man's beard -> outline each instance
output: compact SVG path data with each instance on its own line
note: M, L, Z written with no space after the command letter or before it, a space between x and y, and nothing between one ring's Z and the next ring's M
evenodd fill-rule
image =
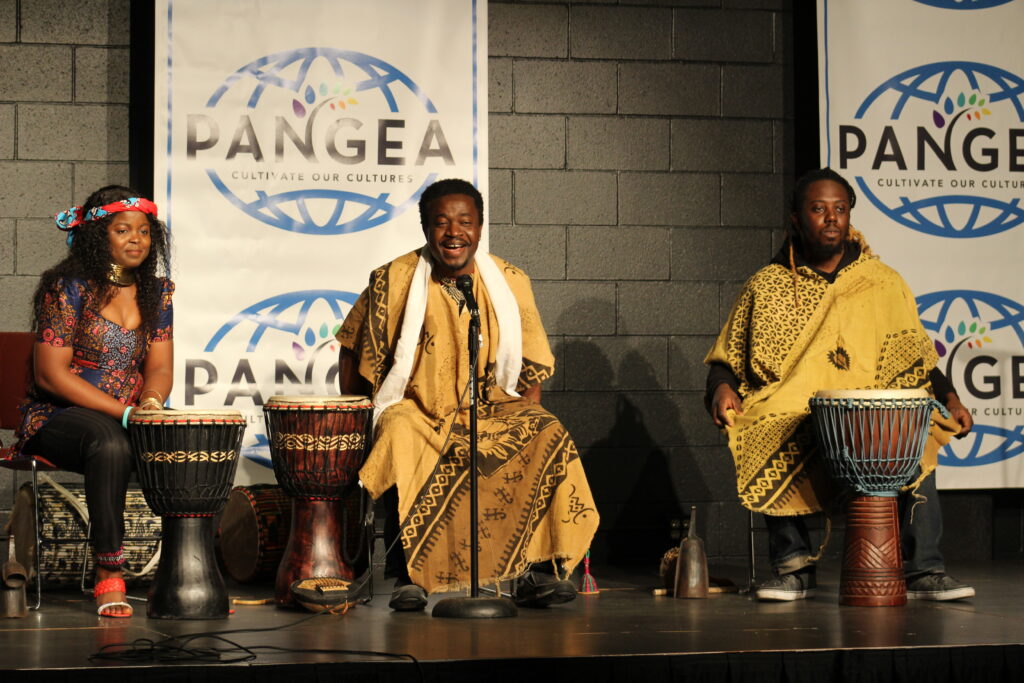
M823 263L838 254L842 253L845 247L845 241L841 241L835 244L808 243L804 242L801 250L805 259L812 264Z

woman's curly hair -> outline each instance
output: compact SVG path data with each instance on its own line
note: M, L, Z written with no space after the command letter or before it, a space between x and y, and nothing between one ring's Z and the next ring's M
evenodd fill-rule
M46 295L53 290L60 279L82 279L89 285L89 295L85 304L98 313L111 301L116 291L116 286L107 279L112 259L109 243L108 227L115 213L79 224L72 232L73 237L68 255L56 265L42 274L33 298L33 330L38 332L38 325L43 316ZM162 297L163 279L167 272L169 260L169 239L165 224L153 215L145 214L150 224L151 247L148 256L135 271L137 286L136 297L142 320L141 327L144 331L153 329L157 321ZM91 209L125 199L143 196L131 188L118 185L109 185L93 192L82 207L83 215Z

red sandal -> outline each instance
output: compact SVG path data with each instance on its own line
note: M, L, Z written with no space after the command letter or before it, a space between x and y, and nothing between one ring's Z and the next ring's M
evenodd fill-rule
M97 614L102 617L117 618L127 618L132 616L133 610L132 606L126 601L115 601L101 604L97 609ZM98 582L94 588L94 598L106 593L119 592L125 595L126 591L126 586L123 578L108 578ZM112 607L116 607L121 606L127 607L130 611L128 614L105 614L104 611Z

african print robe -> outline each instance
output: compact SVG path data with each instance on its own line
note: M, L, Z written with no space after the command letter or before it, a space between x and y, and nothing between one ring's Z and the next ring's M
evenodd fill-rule
M404 399L383 411L377 424L373 449L360 472L361 481L374 498L397 484L401 539L411 579L430 592L457 590L469 586L469 430L468 395L464 393L468 378L468 314L456 289L432 279L428 288L426 313ZM492 303L480 278L474 276L474 294L481 311L482 341L478 371L479 571L481 584L522 575L530 563L559 558L568 570L575 566L589 547L599 519L575 444L560 422L537 403L508 394L495 384L494 369L499 331ZM389 371L418 252L412 252L372 272L370 283L351 310L336 338L358 356L360 373L377 391ZM519 393L553 375L554 362L526 274L503 260L495 258L519 305L523 343L523 363L517 389Z
M899 274L873 256L863 254L837 274L833 285L805 265L793 272L776 262L759 270L744 286L720 335L704 361L727 364L739 380L743 414L733 416L734 425L726 429L736 468L738 494L744 507L770 515L796 515L819 511L834 500L838 491L816 451L808 401L818 390L931 388L927 377L937 360L935 349L920 323L913 295ZM921 466L922 478L936 468L937 450L959 429L954 420L935 413Z

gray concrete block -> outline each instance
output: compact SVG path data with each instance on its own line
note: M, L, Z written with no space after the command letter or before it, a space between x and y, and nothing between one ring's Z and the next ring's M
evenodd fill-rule
M21 161L0 161L0 205L5 216L13 218L50 216L58 211L71 206L72 164L68 163Z
M741 280L748 277L759 268L768 263L773 254L770 229L712 227L714 228L683 228L671 230L672 280Z
M561 281L533 281L533 289L547 334L591 335L614 334L616 330L615 319L616 293L614 283L600 283Z
M715 446L719 444L718 430L704 412L702 393L673 392L664 391L660 392L622 392L623 399L637 414L631 420L638 420L642 426L637 432L643 441L648 441L662 448L685 446ZM627 445L645 445L639 443Z
M616 65L611 62L576 62L541 60L516 60L513 70L514 106L516 112L559 113L614 113L616 109Z
M773 47L774 31L772 14L764 12L742 11L717 11L680 9L674 12L674 58L692 61L732 62L770 62L773 58Z
M565 344L565 386L570 391L638 390L661 390L667 387L668 380L667 357L667 340L663 337L605 337L567 337Z
M17 37L17 0L0 0L0 42L7 43L12 43L16 41Z
M75 162L74 167L74 203L81 204L94 191L109 184L129 185L129 168L127 163Z
M0 71L0 97L6 101L58 101L67 102L72 100L72 48L62 46L11 45L1 45L0 50L0 63L3 67Z
M596 444L608 445L611 430L615 422L618 394L614 392L570 392L552 392L543 396L543 405L556 416L568 430L578 448L582 453Z
M712 335L700 336L674 336L669 339L668 344L669 388L673 390L703 392L706 384L707 366L702 361L717 337Z
M784 245L788 235L788 228L776 228L771 230L772 248L772 255L776 254Z
M512 222L512 171L490 169L489 173L488 196L485 200L485 215L487 223L495 223L504 224Z
M773 171L774 139L772 121L712 119L674 119L671 126L671 169L679 171L736 171L769 173Z
M784 69L778 65L737 66L727 65L722 68L722 115L730 117L781 118L784 113L785 95Z
M574 5L571 10L569 35L570 53L573 58L596 59L670 59L672 50L672 10L659 8L615 7L601 7Z
M773 173L782 174L788 177L787 169L795 169L795 154L793 142L795 138L795 129L793 120L772 121L773 129Z
M722 175L722 224L729 225L775 227L784 224L788 215L786 198L783 191L782 175L741 174Z
M536 6L490 3L488 11L488 51L490 56L533 57L568 57L568 13L566 7L550 5Z
M713 116L720 114L720 69L719 65L663 63L627 63L619 64L618 113L625 114L691 116Z
M91 48L83 47L75 51L75 102L129 103L129 50L125 48Z
M490 112L508 112L512 111L513 91L513 59L490 58L487 65L488 71L488 103Z
M514 218L517 223L530 224L607 225L616 223L616 175L608 172L560 171L515 171L514 176Z
M567 278L574 280L668 280L670 271L670 243L669 228L631 227L616 226L608 227L569 227L568 241Z
M716 283L698 282L625 282L618 285L619 289L616 330L618 334L654 334L673 335L718 334L718 312L714 302L718 289Z
M792 0L722 0L723 6L727 8L746 9L779 10L784 10L792 11Z
M651 173L622 173L619 177L619 223L627 225L717 225L720 220L720 185L718 176L709 174Z
M669 122L663 119L643 118L590 117L575 116L568 119L568 167L576 169L617 170L669 170Z
M15 253L16 247L15 234L15 221L11 219L0 218L0 275L13 275L15 271Z
M21 3L21 41L25 43L69 43L96 45L128 45L130 37L129 0L80 0L70 3L65 0L33 0Z
M491 238L491 251L518 266L534 279L553 280L566 279L566 230L564 226L547 226L501 225L492 227Z
M16 232L17 236L16 271L19 275L39 275L54 265L67 255L66 233L58 229L52 219L19 219L17 223Z
M66 159L127 161L128 151L128 107L124 105L20 105L18 121L18 156L25 159L62 160Z
M21 332L30 330L32 297L38 282L38 276L29 276L15 275L11 276L0 276L0 331L9 332Z
M494 114L489 117L489 163L492 168L536 169L565 169L566 128L565 116L535 115L514 115Z
M15 148L15 105L11 104L0 105L0 159L13 159Z
M716 446L690 446L669 448L669 474L676 494L685 507L698 503L698 533L706 541L705 551L710 555L721 554L715 542L718 534L711 531L717 528L717 521L711 511L714 503L736 497L736 476L732 458L727 449Z
M709 562L730 562L730 570L723 572L711 569L715 575L723 574L730 577L738 585L743 586L747 579L747 562L749 543L749 512L740 504L735 491L734 475L728 485L727 497L705 505L703 509L711 530L706 538L709 544L705 549L709 557ZM757 577L762 581L768 576L767 559L767 535L763 532L755 535L755 542L758 548L754 558L758 561ZM718 456L723 461L731 464L731 456L727 452ZM741 573L737 573L731 566L743 567Z
M618 4L623 5L667 6L670 7L703 7L718 8L721 4L721 0L618 0Z

